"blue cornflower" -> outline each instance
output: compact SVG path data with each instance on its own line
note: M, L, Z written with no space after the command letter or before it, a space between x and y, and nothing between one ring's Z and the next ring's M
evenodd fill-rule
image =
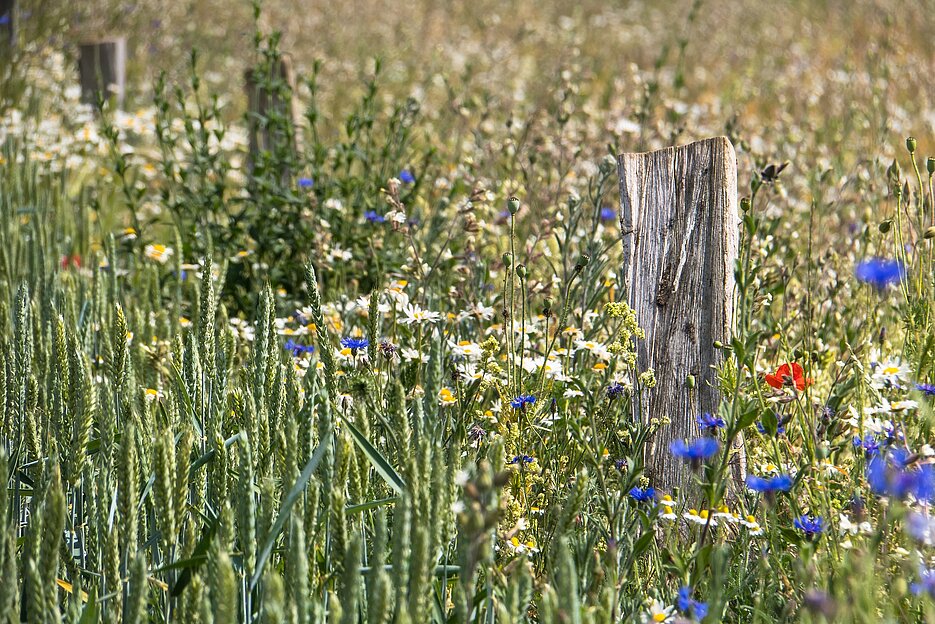
M697 416L696 419L698 424L704 433L714 435L717 431L717 430L726 426L724 419L708 413L704 413Z
M881 258L871 258L858 263L855 269L855 276L860 281L871 285L880 290L884 289L891 284L897 283L904 279L906 271L904 266L901 261Z
M299 188L306 189L312 188L314 186L314 182L313 178L309 177L301 177L297 179L297 184Z
M603 221L613 221L616 217L616 212L611 208L606 206L601 208L600 213L600 219Z
M293 339L289 339L285 344L285 349L293 354L293 356L297 356L308 353L312 353L316 348L312 345L303 345L296 342Z
M676 605L680 613L697 621L702 620L707 615L708 609L707 603L696 601L691 598L692 591L690 587L684 586L679 589L676 602Z
M765 435L768 433L765 426L762 422L758 421L756 424L756 427L759 433ZM776 434L777 436L781 435L785 433L785 426L781 423L777 425Z
M791 476L782 474L776 476L764 478L753 475L749 475L746 479L746 484L749 489L756 492L768 494L789 491L793 484L793 480Z
M613 383L606 388L606 394L609 400L613 400L618 398L624 395L626 391L626 385L619 383Z
M409 184L414 183L415 179L412 173L407 169L403 169L399 175L399 180L405 184Z
M923 383L919 384L916 384L915 388L927 396L931 397L935 396L935 384L928 384Z
M919 582L912 583L909 587L914 594L918 595L926 593L935 598L935 570L920 567L919 576Z
M637 502L646 502L653 501L655 496L655 491L653 487L642 488L638 487L634 487L629 492L629 496L633 498Z
M510 405L515 409L524 409L526 404L531 404L535 403L536 399L535 395L523 394L518 396L511 400Z
M0 17L0 25L7 25L11 22L11 18L9 13L7 13L1 16Z
M883 442L887 445L891 445L899 440L903 438L903 436L899 429L898 425L892 422L886 422L883 426Z
M366 349L370 343L369 339L363 338L344 337L340 343L344 348L348 348L355 352L361 349Z
M366 220L371 223L384 223L386 218L375 211L371 210L365 212L364 216Z
M802 515L794 520L793 524L795 528L805 533L806 538L811 540L820 535L824 529L824 522L821 516L812 517L808 515Z
M869 435L863 438L856 436L853 439L853 444L856 449L862 449L866 457L869 458L879 454L880 450L880 446L873 435Z
M720 446L719 442L715 438L707 437L702 437L689 442L682 440L676 440L671 443L670 448L673 455L694 464L698 464L702 461L718 453Z
M534 457L525 454L523 455L518 455L513 457L508 463L512 465L517 465L522 466L536 461Z
M869 462L866 469L866 477L872 491L879 496L889 496L901 499L911 495L922 501L935 501L935 467L930 464L915 466L918 456L910 453L904 449L894 449L884 457L879 455L872 458Z

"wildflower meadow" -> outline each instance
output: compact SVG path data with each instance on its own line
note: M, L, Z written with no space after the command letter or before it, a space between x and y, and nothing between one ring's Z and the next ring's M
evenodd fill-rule
M241 0L40 2L1 0L0 19L0 476L0 622L368 624L690 622L935 622L935 62L933 6L896 0L615 2L542 0L447 2ZM648 152L726 136L726 234L737 249L716 249L713 262L676 263L679 251L640 236L627 220L623 155ZM663 375L659 341L666 323L707 366ZM668 262L659 294L631 287L633 244ZM701 288L676 314L646 322L643 310L660 310L689 282ZM646 408L663 396L694 400L703 395L715 402L692 413ZM730 320L724 338L702 322L713 308ZM712 285L721 258L726 293ZM688 232L716 227L700 218Z

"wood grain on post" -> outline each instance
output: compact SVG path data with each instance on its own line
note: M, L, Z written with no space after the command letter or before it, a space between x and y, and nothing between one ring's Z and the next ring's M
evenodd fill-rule
M638 370L654 369L657 384L653 389L642 389L638 410L641 421L668 418L672 423L658 428L646 457L647 475L656 488L688 487L691 482L689 468L670 454L670 444L677 439L691 439L701 434L695 418L702 413L716 413L720 400L716 370L724 361L724 352L712 346L716 340L728 344L733 320L734 298L734 269L738 251L739 225L735 150L727 138L720 137L646 153L625 153L617 157L622 208L620 217L623 247L623 275L629 303L647 337L636 345Z
M114 98L119 109L123 107L125 91L127 51L125 37L116 38L85 43L80 45L79 67L82 101L91 104L96 104L99 94L104 93L104 99Z
M301 151L300 136L298 130L300 117L297 100L294 96L296 85L291 62L288 56L282 56L273 68L273 75L269 77L272 81L283 80L289 86L290 100L285 102L278 93L271 92L258 84L253 69L245 70L245 89L248 101L248 109L251 116L249 136L250 167L260 150L274 151L290 140L293 148L296 152ZM286 116L292 121L292 136L277 136L257 121L273 112Z

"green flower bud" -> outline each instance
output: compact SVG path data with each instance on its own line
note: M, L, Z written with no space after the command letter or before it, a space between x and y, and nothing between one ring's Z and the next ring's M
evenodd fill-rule
M925 230L924 234L924 238L926 239L930 239L935 238L935 226L930 226Z
M520 207L520 200L514 196L511 196L508 200L508 209L511 215L516 215Z
M584 253L580 255L578 260L575 266L575 271L578 272L582 271L590 262L590 256Z
M908 150L912 155L916 151L917 143L916 139L913 137L908 137L906 140L906 145Z
M751 202L749 197L743 197L740 201L740 206L742 211L746 213L750 210L751 206Z
M601 161L599 167L600 172L605 175L609 175L616 167L617 163L616 159L612 156L608 154Z
M686 386L690 389L694 388L696 384L696 381L694 375L689 374L686 378Z
M505 267L507 267L511 266L512 258L511 254L509 253L504 253L502 256L502 261Z
M935 157L928 157L926 165L928 173L931 175L935 174Z
M526 268L524 264L520 264L516 266L516 275L519 277L523 279L526 277L527 273Z
M880 223L878 227L879 231L884 234L888 232L891 228L892 223L892 219L887 219Z

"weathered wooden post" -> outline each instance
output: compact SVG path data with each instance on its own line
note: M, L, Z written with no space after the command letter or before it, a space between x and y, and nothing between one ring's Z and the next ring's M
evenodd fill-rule
M245 71L245 89L248 101L248 109L250 118L249 129L249 164L251 169L260 151L276 152L279 148L286 147L297 152L301 149L298 130L300 117L297 100L294 96L296 85L290 57L282 55L273 65L269 76L264 77L268 84L273 85L279 81L283 81L286 88L271 88L258 79L253 68ZM259 119L268 118L272 115L278 115L290 121L291 133L285 136L282 131L282 124L262 124ZM282 172L285 178L290 172ZM288 99L282 96L288 92Z
M623 265L629 302L647 336L636 348L639 369L653 368L657 382L655 388L642 391L639 410L642 421L667 417L672 423L659 428L650 447L645 468L653 486L669 490L674 486L686 487L690 482L689 470L681 461L670 456L671 441L701 435L696 419L700 413L716 413L720 399L715 369L724 361L723 351L712 346L717 341L728 343L732 325L734 302L734 269L738 251L739 225L735 150L727 138L720 137L646 153L619 154L618 165L622 208L620 217L623 247Z
M84 43L79 46L79 70L82 99L85 103L96 104L99 94L103 94L105 99L114 98L118 108L122 108L124 102L127 52L125 37L118 37Z

